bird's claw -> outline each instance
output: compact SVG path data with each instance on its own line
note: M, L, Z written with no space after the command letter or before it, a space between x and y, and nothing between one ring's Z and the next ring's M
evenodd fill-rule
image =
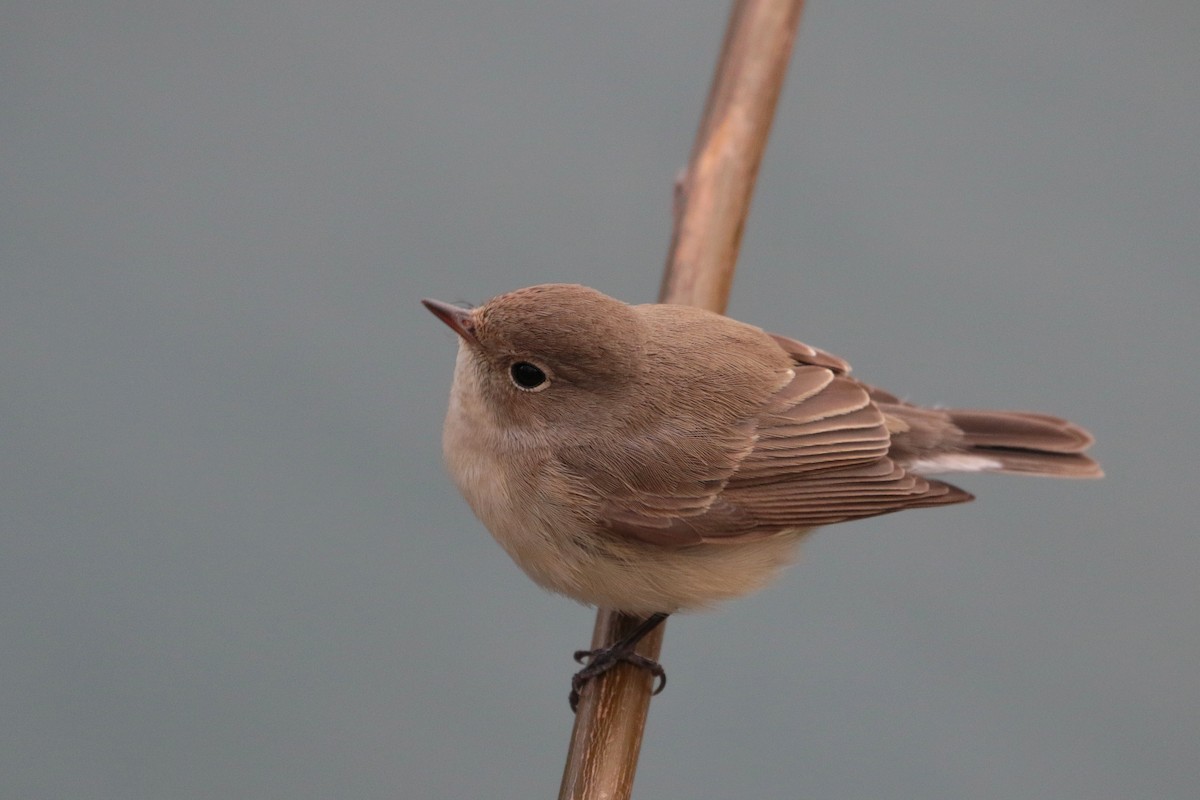
M666 673L662 666L656 661L640 654L627 647L614 646L592 650L578 650L572 656L578 663L587 664L572 677L572 686L569 698L571 708L573 712L577 711L582 690L588 682L602 675L621 663L627 663L646 670L658 681L652 693L656 695L662 692L666 684Z

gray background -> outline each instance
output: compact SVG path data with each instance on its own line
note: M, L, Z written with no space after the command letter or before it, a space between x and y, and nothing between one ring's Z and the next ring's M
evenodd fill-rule
M538 281L581 281L633 302L653 299L667 242L672 178L686 160L726 18L726 2L589 3L54 2L4 2L0 38L0 796L7 798L522 798L554 795L565 751L570 652L588 641L593 613L536 589L501 553L455 494L440 465L440 429L455 339L417 304L421 296L475 300ZM1068 414L1096 432L1108 479L1087 484L971 475L977 503L844 525L816 536L799 565L763 594L669 624L665 654L672 685L653 704L637 789L639 797L1194 798L1200 781L1200 544L1195 460L1200 359L1200 3L1178 2L813 2L808 8L745 241L731 313L846 356L863 378L923 402L1032 408Z

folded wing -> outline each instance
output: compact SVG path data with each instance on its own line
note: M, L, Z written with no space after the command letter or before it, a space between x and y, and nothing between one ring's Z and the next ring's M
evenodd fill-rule
M869 388L845 375L850 366L840 359L784 337L773 337L795 363L791 380L731 430L698 433L710 449L708 460L690 461L684 470L661 469L662 459L671 459L676 431L644 437L629 457L621 483L599 488L606 501L597 512L599 524L613 534L661 545L680 546L704 542L734 542L915 507L965 502L972 496L947 484L908 472L887 456L891 442L887 419L872 399ZM684 482L668 479L682 474L690 477Z

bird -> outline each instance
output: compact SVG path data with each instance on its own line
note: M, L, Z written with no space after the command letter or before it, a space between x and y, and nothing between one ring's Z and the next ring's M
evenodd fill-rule
M922 407L855 379L846 360L785 336L696 307L665 304L630 305L591 288L572 284L542 284L504 293L472 308L426 299L422 304L458 335L458 351L443 434L443 458L462 496L505 551L536 584L579 602L645 618L630 635L608 647L575 653L585 667L572 678L571 708L588 682L622 661L645 667L665 686L662 666L634 652L637 642L672 613L703 609L762 588L794 559L800 540L817 527L915 508L951 505L973 500L972 494L931 476L948 472L995 472L1066 478L1100 478L1101 466L1086 453L1095 440L1084 428L1059 417L1033 412Z

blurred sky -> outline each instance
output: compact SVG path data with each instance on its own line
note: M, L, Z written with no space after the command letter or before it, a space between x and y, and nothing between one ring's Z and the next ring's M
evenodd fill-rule
M15 798L446 798L554 796L566 750L571 652L589 641L593 612L540 591L508 561L454 491L440 464L440 426L453 366L454 336L417 304L422 296L469 301L545 280L583 282L632 302L654 299L669 233L672 178L686 161L728 12L726 2L189 2L4 2L0 66L0 796ZM1096 432L1107 480L1079 483L975 475L957 482L980 497L971 505L909 512L828 529L811 540L800 563L763 594L669 623L664 658L672 683L653 703L636 791L640 797L1195 798L1200 779L1200 501L1195 466L1200 353L1200 6L1193 0L831 1L809 2L745 240L730 313L847 357L860 377L920 402L1033 409L1068 415Z

